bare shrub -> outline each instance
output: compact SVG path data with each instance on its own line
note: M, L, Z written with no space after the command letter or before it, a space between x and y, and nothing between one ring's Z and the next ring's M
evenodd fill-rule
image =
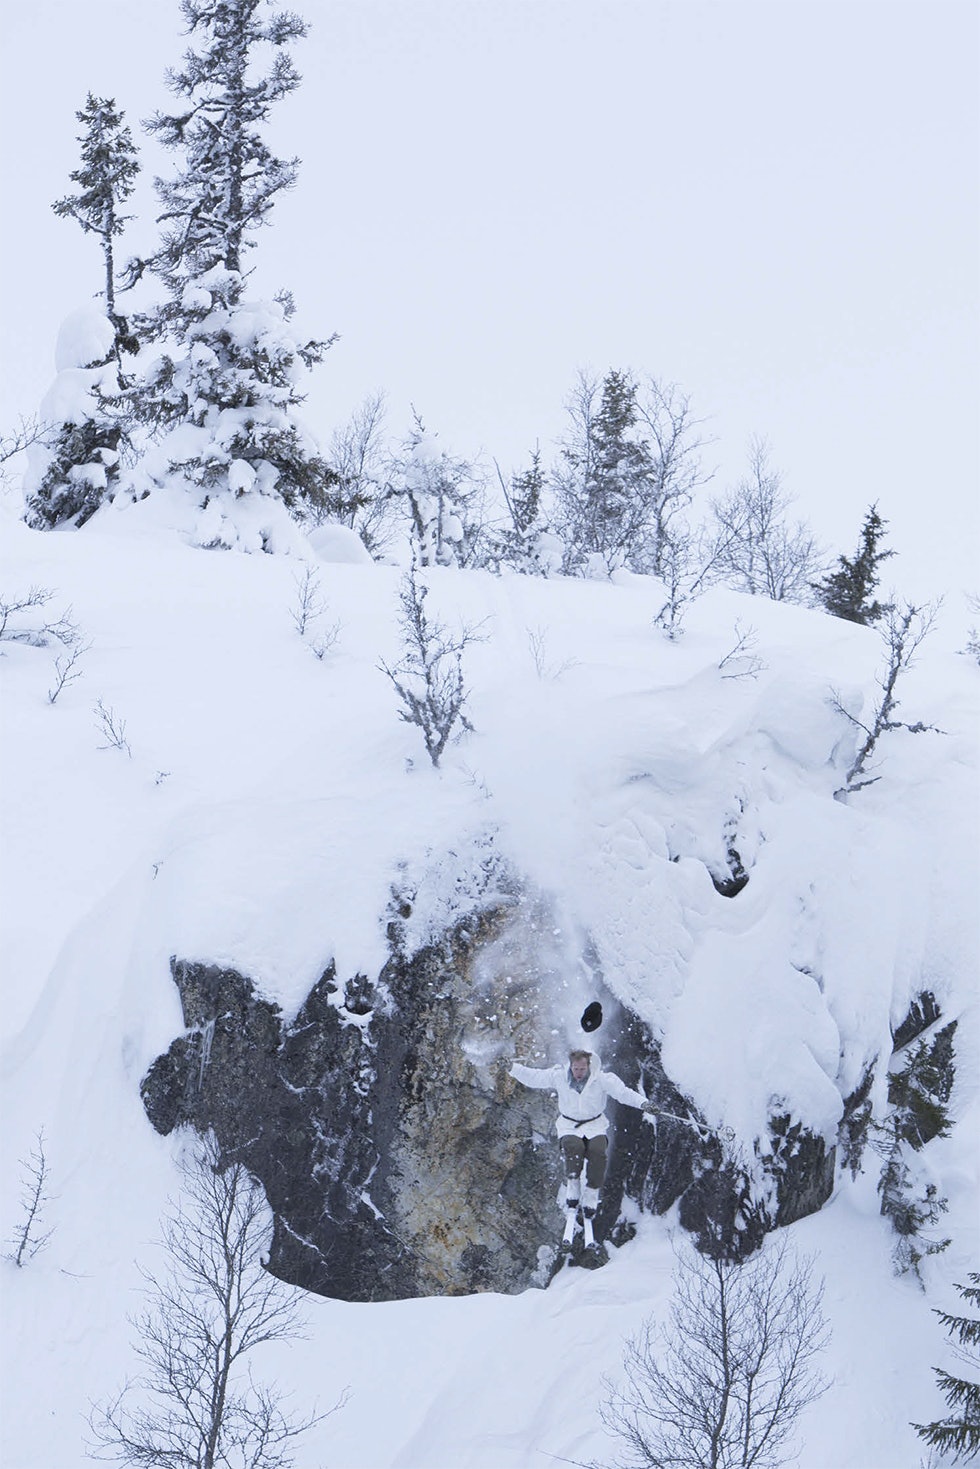
M869 774L869 762L875 757L878 743L884 733L902 729L915 734L925 732L944 733L935 726L918 721L911 723L895 718L900 702L897 692L898 681L914 664L916 652L933 627L940 603L918 606L907 602L899 606L891 603L884 608L879 632L885 647L885 662L878 676L880 696L876 702L870 722L865 724L848 710L837 693L832 692L833 707L861 731L865 737L846 774L845 783L835 794L839 800L876 782L881 776Z
M98 748L103 749L115 748L131 758L132 752L126 736L126 722L109 706L100 698L94 708L98 726L105 742Z
M12 1235L6 1257L21 1269L47 1245L54 1229L45 1229L44 1212L52 1197L48 1192L49 1172L43 1129L39 1129L29 1156L22 1160L21 1195L22 1219Z
M393 669L383 660L379 665L394 687L401 701L400 718L420 729L431 763L437 768L451 736L473 728L464 711L468 698L462 670L462 655L466 647L479 639L477 628L464 627L455 636L442 624L430 618L424 608L429 589L420 583L414 565L402 580L399 622L403 637L403 656Z
M756 678L768 666L755 652L758 642L757 629L753 626L746 627L737 619L734 626L735 642L732 647L719 661L718 666L725 679Z
M27 592L11 598L0 597L0 640L20 642L35 647L47 647L53 640L68 648L76 645L80 636L78 627L72 620L70 606L56 617L51 617L44 611L55 595L53 589L33 586Z

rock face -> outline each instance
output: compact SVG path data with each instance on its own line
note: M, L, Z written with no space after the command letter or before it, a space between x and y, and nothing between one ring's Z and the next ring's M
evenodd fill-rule
M182 960L171 963L187 1028L143 1078L142 1095L149 1119L164 1134L179 1125L213 1129L224 1151L244 1161L264 1185L276 1221L269 1265L279 1276L327 1295L358 1301L523 1288L535 1279L540 1245L554 1236L559 1179L550 1098L518 1089L507 1073L515 1052L527 1055L548 1042L534 987L523 987L511 977L520 970L514 942L495 943L496 968L484 962L474 976L474 956L501 935L508 913L499 911L460 928L443 943L408 958L396 952L374 986L360 975L342 985L331 968L321 978L291 1023L240 974Z
M269 1265L281 1278L323 1294L358 1302L490 1290L514 1292L543 1281L542 1247L556 1239L561 1223L555 1204L560 1183L552 1096L519 1087L507 1073L514 1057L533 1065L553 1062L566 1043L544 997L561 992L562 975L543 971L537 933L549 923L546 911L500 903L414 954L404 952L397 915L389 928L393 956L375 983L360 975L343 981L329 968L290 1021L240 973L175 958L171 969L183 1003L184 1032L150 1068L141 1087L147 1115L162 1134L182 1125L214 1130L223 1152L242 1160L263 1184L275 1219ZM770 1203L754 1203L747 1179L726 1162L718 1140L666 1120L655 1131L633 1110L610 1103L610 1162L597 1228L617 1241L629 1236L619 1219L624 1193L645 1209L660 1213L679 1199L681 1221L705 1248L739 1256L753 1250L766 1230L819 1207L829 1194L834 1160L821 1141L777 1121L767 1170L773 1180ZM604 1064L682 1117L689 1109L663 1072L656 1042L636 1018L624 1012L596 980L607 1019L598 1037Z

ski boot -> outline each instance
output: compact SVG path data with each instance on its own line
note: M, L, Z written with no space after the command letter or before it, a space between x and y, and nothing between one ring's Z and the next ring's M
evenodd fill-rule
M565 1225L562 1239L559 1248L559 1253L562 1258L566 1258L572 1254L574 1247L574 1240L579 1220L579 1179L571 1179L566 1183L565 1192Z
M583 1248L580 1263L587 1268L595 1269L607 1262L608 1257L602 1245L594 1239L593 1222L598 1205L599 1195L598 1189L586 1187L582 1196L583 1236Z

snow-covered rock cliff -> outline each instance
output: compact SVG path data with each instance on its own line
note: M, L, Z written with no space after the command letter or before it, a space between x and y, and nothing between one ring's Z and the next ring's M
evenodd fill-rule
M18 1271L9 1383L33 1382L56 1321L61 1382L80 1342L102 1342L99 1372L80 1370L70 1389L81 1412L124 1342L127 1302L173 1177L168 1129L181 1120L224 1121L241 1146L266 1133L260 1173L277 1216L273 1267L329 1295L360 1300L520 1289L534 1282L538 1247L554 1233L557 1173L548 1103L506 1081L509 1062L560 1060L587 1000L604 998L603 1059L668 1109L698 1116L712 1136L618 1118L604 1227L622 1213L639 1232L601 1277L615 1302L595 1365L615 1363L617 1334L653 1288L651 1216L681 1198L679 1220L695 1227L724 1197L728 1230L798 1218L832 1199L823 1246L842 1302L853 1288L833 1221L847 1217L867 1280L888 1280L886 1223L877 1218L875 1157L855 1179L833 1168L840 1128L859 1104L884 1111L893 1037L924 993L958 1026L953 1137L929 1144L931 1165L949 1202L950 1253L929 1264L936 1289L975 1252L976 1124L976 667L937 646L907 678L906 708L946 732L883 739L879 782L845 802L836 798L856 734L831 697L858 715L874 694L877 636L823 615L716 590L692 607L685 637L669 644L652 624L658 588L638 576L603 584L436 570L426 576L441 618L483 626L465 661L474 728L433 771L377 663L398 658L394 568L312 561L340 634L322 659L294 628L297 558L208 554L173 539L150 501L119 516L110 508L77 535L45 535L7 524L1 582L10 597L32 584L50 587L90 640L79 678L50 703L54 649L3 642L5 814L4 1178L8 1200L34 1133L44 1127L54 1180L53 1238L31 1283ZM448 1464L431 1437L382 1445L367 1426L345 1464ZM73 1463L70 1432L56 1413L23 1467ZM755 626L758 667L720 665L736 640L735 621ZM555 1425L580 1396L555 1349ZM452 1462L502 1465L537 1441L527 1428L512 1458L466 1450ZM542 1298L568 1304L600 1286L559 1283ZM437 1315L453 1339L490 1318ZM557 1431L553 1452L601 1452ZM344 1316L366 1366L370 1331ZM97 704L126 732L113 746ZM909 1303L903 1321L929 1322L926 1307ZM928 1350L920 1362L922 1403L929 1393Z

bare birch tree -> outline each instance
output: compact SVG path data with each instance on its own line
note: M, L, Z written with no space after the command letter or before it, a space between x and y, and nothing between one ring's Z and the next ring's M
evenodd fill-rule
M723 496L712 502L712 511L719 538L725 543L719 566L720 575L738 590L780 601L808 603L814 600L813 581L825 571L825 557L810 527L802 520L791 521L788 517L793 498L784 490L780 473L771 464L769 447L765 440L755 439L750 446L748 474Z
M212 1134L193 1148L184 1165L185 1191L164 1222L163 1237L168 1263L160 1273L147 1271L148 1305L133 1322L137 1332L136 1354L145 1370L112 1400L94 1409L89 1421L94 1438L93 1457L116 1460L141 1469L285 1469L293 1462L292 1443L324 1417L315 1413L298 1420L285 1412L280 1390L258 1384L252 1376L251 1359L260 1346L301 1336L300 1293L270 1275L263 1265L270 1215L261 1188L241 1164L224 1158Z
M797 1258L783 1240L743 1264L703 1256L688 1248L678 1255L674 1295L668 1319L659 1329L650 1320L626 1345L624 1385L613 1389L601 1410L604 1423L625 1444L626 1457L616 1461L624 1469L774 1469L790 1457L792 1432L800 1415L827 1388L815 1365L830 1336L821 1311L822 1286L814 1283L812 1261Z

